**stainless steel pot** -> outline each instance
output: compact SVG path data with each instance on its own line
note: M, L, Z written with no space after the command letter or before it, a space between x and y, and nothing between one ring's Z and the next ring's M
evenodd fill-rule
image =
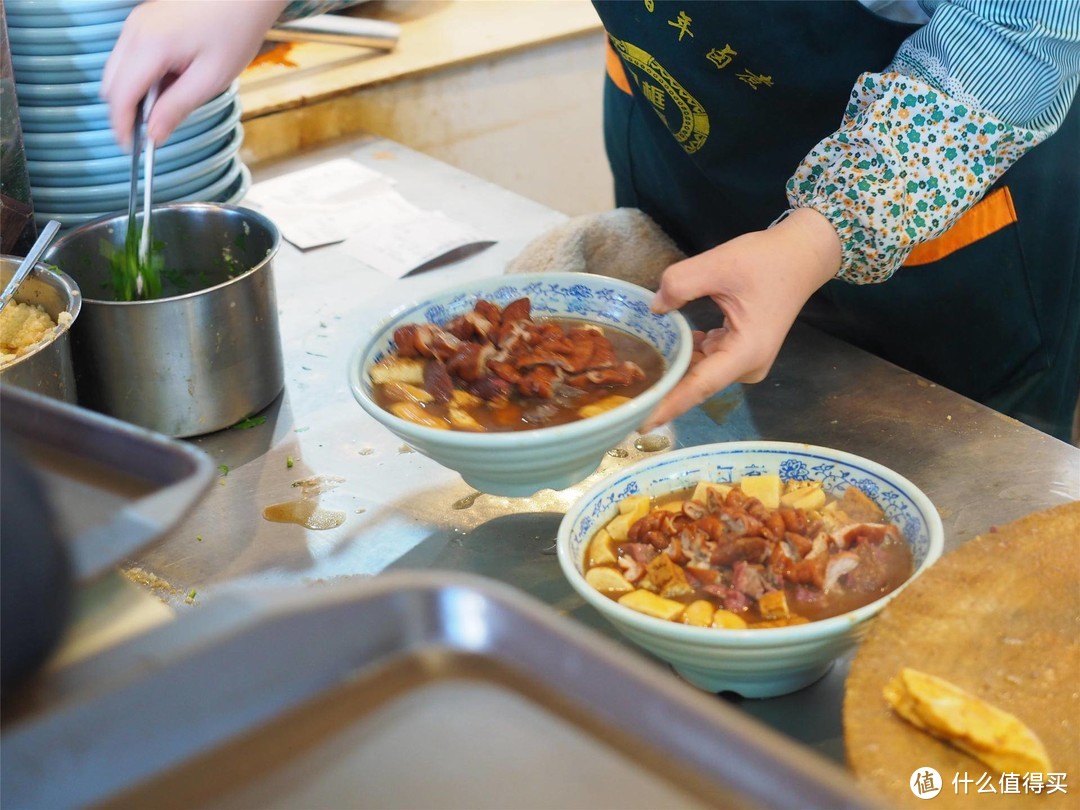
M128 215L114 215L79 226L55 242L44 258L77 279L84 296L83 314L71 335L80 405L177 438L199 435L225 428L267 406L283 389L284 375L272 265L281 238L276 226L260 213L240 207L205 203L172 203L151 208L152 240L164 259L163 297L148 301L116 302L112 295L109 257L124 246Z
M70 340L71 324L57 330L54 337L8 364L0 367L0 381L71 403L76 403L76 389ZM48 267L40 261L19 287L12 302L40 305L55 322L62 311L69 313L73 324L80 312L83 300L78 285L66 274ZM18 257L0 256L0 288L7 284L23 260Z

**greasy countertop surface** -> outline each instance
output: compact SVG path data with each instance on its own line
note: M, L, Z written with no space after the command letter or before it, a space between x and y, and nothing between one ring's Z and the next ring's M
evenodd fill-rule
M499 241L470 259L393 280L354 261L337 244L302 252L284 242L275 264L286 372L286 391L265 413L266 423L249 430L228 430L194 440L223 472L206 497L162 542L128 566L128 575L148 585L179 612L195 610L216 596L247 588L363 577L398 568L448 569L482 574L517 586L571 617L610 635L612 631L565 584L552 549L561 515L577 496L603 476L644 456L631 439L611 451L597 472L575 488L517 499L480 495L455 474L413 451L359 409L347 388L346 365L352 349L386 313L422 295L463 280L496 274L535 236L564 221L564 216L390 141L372 140L333 145L257 170L255 181L345 155L392 178L399 193L421 208L437 209ZM798 328L791 333L768 380L755 386L733 386L660 431L674 447L719 441L763 438L836 447L884 463L916 483L938 507L945 527L946 552L996 525L1080 496L1080 450L814 330ZM840 717L846 658L820 682L791 696L738 704L755 716L833 756L842 759ZM345 515L343 525L323 531L263 519L264 508L298 500L305 492L316 495L320 508ZM687 311L696 324L708 326L712 317L707 307Z
M390 141L365 138L332 145L255 169L256 181L345 156L387 176L405 199L424 209L438 210L497 241L473 256L394 280L356 261L338 244L302 252L284 241L274 263L285 363L285 391L250 429L229 429L191 441L209 455L221 473L191 514L150 549L123 566L125 575L162 600L173 616L190 616L215 602L283 586L317 588L324 582L360 581L387 571L417 569L480 574L531 594L561 614L613 638L615 633L565 584L554 553L554 539L563 513L583 491L602 477L647 455L630 439L610 451L598 471L576 487L515 499L479 494L458 476L405 446L361 409L348 390L346 368L351 351L388 312L425 294L465 280L499 274L530 240L567 219L561 214ZM947 552L997 525L1080 496L1080 450L809 328L795 328L787 340L767 381L753 386L734 385L658 432L672 448L720 441L764 438L830 446L870 458L908 477L927 494L942 515ZM843 761L841 709L849 655L821 680L800 692L775 699L729 701L749 714L835 760ZM341 525L321 531L265 519L264 509L308 497L343 518ZM136 608L117 601L104 615L83 623L87 633L102 637L102 625L127 623L129 635L172 617L132 622ZM716 323L708 307L689 307L687 313L697 326Z

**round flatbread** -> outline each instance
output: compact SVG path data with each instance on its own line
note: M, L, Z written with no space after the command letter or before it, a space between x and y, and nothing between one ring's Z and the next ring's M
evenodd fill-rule
M978 537L946 555L896 597L879 616L853 659L846 686L843 715L846 754L849 766L863 784L882 795L890 807L927 807L926 801L912 790L913 775L933 769L941 776L936 804L953 808L1076 807L1080 797L1080 501L1032 514ZM1021 719L1044 743L1054 774L1026 779L1028 774L1002 775L979 760L904 721L889 708L882 690L906 667L934 675Z

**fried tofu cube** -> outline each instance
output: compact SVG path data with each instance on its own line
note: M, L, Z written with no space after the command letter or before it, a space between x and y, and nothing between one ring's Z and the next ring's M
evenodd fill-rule
M686 606L682 603L659 596L647 590L639 589L623 595L618 599L618 603L643 614L668 621L677 620L682 614Z
M758 600L758 607L763 619L768 620L787 619L790 615L790 611L787 603L785 591L777 590L762 595Z
M380 385L392 382L401 382L413 385L422 385L424 381L425 360L418 358L388 357L371 366L369 370L369 376L373 384Z
M598 591L607 595L625 594L634 590L635 586L626 579L622 572L611 566L601 566L588 569L585 575L586 581Z
M693 589L688 583L684 570L675 563L665 554L659 554L646 565L646 576L641 586L659 593L662 597L672 598L693 594Z
M782 486L779 475L773 474L752 476L742 476L739 486L745 495L756 498L768 509L775 509L779 507Z
M839 503L839 508L849 516L853 521L871 523L881 522L884 517L884 512L872 499L856 486L847 486Z
M721 504L732 488L730 485L703 481L697 484L691 496L691 499L703 505L708 505L708 496L711 491Z
M590 541L587 552L587 562L588 566L611 565L618 563L612 536L604 529L600 529Z
M642 586L653 585L649 590L654 591L666 598L674 598L678 596L688 596L694 592L686 578L686 571L682 570L667 554L657 554L645 568L645 582Z
M712 626L716 628L733 629L746 629L748 625L744 619L737 614L727 610L721 609L717 609L713 615Z
M704 627L711 627L715 610L713 605L708 600L696 600L686 608L682 617L682 622L689 625Z
M803 482L789 482L788 490L780 497L781 506L811 511L820 509L826 504L826 495L820 482L801 481Z

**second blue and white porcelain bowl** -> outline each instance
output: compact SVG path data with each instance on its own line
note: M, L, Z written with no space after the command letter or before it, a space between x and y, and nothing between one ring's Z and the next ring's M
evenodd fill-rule
M395 434L438 463L460 473L467 483L485 493L522 498L543 489L563 489L581 481L596 470L608 450L635 432L666 393L672 389L688 368L693 345L689 324L679 312L657 315L648 308L654 293L627 282L589 273L549 273L504 275L459 285L395 311L358 344L350 360L348 374L352 393L365 411ZM412 423L393 415L375 402L367 369L394 350L393 334L403 324L431 322L439 325L471 310L480 297L503 306L523 296L531 299L533 316L575 319L622 330L643 339L659 351L665 362L665 372L653 386L624 404L602 414L567 424L505 433L478 433L441 430Z
M560 525L556 547L561 569L575 591L628 639L669 664L683 679L709 692L731 691L750 698L778 696L801 689L824 676L837 658L855 646L869 627L869 622L895 595L942 556L944 541L943 523L931 501L913 482L881 464L844 451L805 444L761 441L743 441L690 447L643 460L604 479L587 491L566 514ZM662 496L692 487L701 481L736 483L745 475L778 474L782 480L820 480L826 492L838 496L850 483L859 487L885 511L886 518L899 527L912 548L915 571L903 586L862 607L835 617L787 627L748 629L698 627L655 618L633 610L598 592L584 577L586 547L596 532L619 513L618 502L631 495Z

